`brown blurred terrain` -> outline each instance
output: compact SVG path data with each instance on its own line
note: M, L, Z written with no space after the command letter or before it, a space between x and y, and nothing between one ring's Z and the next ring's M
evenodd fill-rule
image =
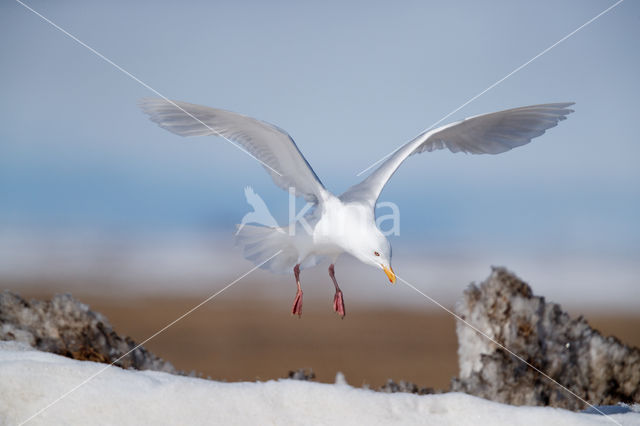
M219 298L204 305L144 345L149 350L185 371L195 371L216 380L239 381L267 380L286 377L288 372L300 368L312 368L320 382L333 382L337 371L343 372L349 384L380 386L388 379L411 381L421 386L448 389L451 378L457 374L457 342L454 319L445 312L374 308L350 304L344 321L332 312L330 302L324 303L312 299L306 304L302 318L292 317L289 312L291 300L283 300L277 303L260 300L239 301ZM160 298L100 297L93 295L75 295L79 300L107 316L116 331L141 342L201 302L205 298ZM613 335L628 344L640 347L640 314L584 314L592 326L606 335ZM51 294L23 292L24 297L50 298Z
M457 348L454 320L445 315L391 310L373 310L350 305L347 316L342 321L332 310L328 302L325 309L318 309L309 303L300 319L290 316L290 299L279 305L253 300L243 303L235 301L205 305L145 345L151 351L174 364L177 368L188 371L193 370L217 380L237 381L244 380L265 380L286 377L288 372L300 368L312 368L320 382L333 382L338 371L343 372L349 383L359 386L365 383L376 386L384 384L388 378L411 381L428 386L448 387L449 380L457 370ZM141 341L201 301L156 299L132 301L126 303L111 301L89 301L92 308L106 314L117 332L128 334L137 341Z

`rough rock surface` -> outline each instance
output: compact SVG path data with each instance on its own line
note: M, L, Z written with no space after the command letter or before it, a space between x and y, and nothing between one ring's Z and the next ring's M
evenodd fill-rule
M88 306L77 301L67 294L54 296L51 301L43 301L33 300L28 302L19 296L8 291L3 291L0 295L0 340L12 340L25 343L36 349L66 356L74 359L110 363L116 361L114 365L141 370L153 370L181 374L171 364L154 355L142 347L135 349L129 355L117 360L136 346L136 342L126 336L119 336L102 314L91 311Z
M299 369L294 371L294 370L289 371L287 379L288 378L292 379L294 380L309 381L314 381L316 377L316 376L312 369L309 369L301 368Z
M640 349L626 346L614 337L605 337L590 327L584 318L572 318L555 303L547 303L543 297L533 296L530 286L503 268L494 268L489 278L478 286L473 284L465 291L463 299L456 306L457 313L465 320L588 402L595 405L640 402ZM548 405L572 409L584 409L584 403L463 323L458 320L457 325L460 377L452 380L452 389L500 402L518 405Z
M438 393L442 393L439 391L437 391L430 387L421 387L411 382L403 381L396 382L392 379L388 379L387 383L376 390L381 392L388 393L398 393L396 392L411 393L420 395L424 395Z

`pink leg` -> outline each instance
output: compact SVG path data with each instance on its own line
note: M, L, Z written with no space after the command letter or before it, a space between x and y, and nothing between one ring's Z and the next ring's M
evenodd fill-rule
M297 291L292 308L292 315L296 315L296 314L300 317L302 314L303 292L302 293L300 282L300 266L298 263L294 268L294 273L296 281L297 287Z
M343 319L346 314L343 296L342 292L338 285L335 275L334 264L331 264L329 268L329 274L334 284L336 291L334 298L333 307L335 312L337 312Z

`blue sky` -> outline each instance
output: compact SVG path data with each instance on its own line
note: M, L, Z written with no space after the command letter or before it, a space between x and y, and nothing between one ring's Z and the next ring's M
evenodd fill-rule
M327 187L339 193L358 180L356 174L612 4L608 1L384 2L190 2L102 2L87 0L59 2L32 1L28 4L165 95L177 99L241 112L286 128ZM0 90L0 115L0 229L84 229L162 232L178 229L231 229L248 210L242 188L251 184L284 222L288 195L274 187L259 165L223 140L214 138L182 139L154 126L136 107L136 100L153 94L16 3L8 1L0 5ZM496 245L512 250L524 247L640 255L640 175L637 131L640 53L640 4L628 0L445 121L523 105L559 101L576 101L576 114L529 145L499 156L468 156L440 151L410 158L393 178L380 199L397 203L401 210L401 242Z

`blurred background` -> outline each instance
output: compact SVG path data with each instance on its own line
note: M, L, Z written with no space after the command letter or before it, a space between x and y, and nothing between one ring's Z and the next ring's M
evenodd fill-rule
M263 197L280 223L287 223L288 195L276 187L259 165L224 140L210 137L182 139L155 126L136 106L137 100L154 94L14 1L0 5L0 90L0 287L38 298L66 291L106 314L121 332L141 340L252 267L234 247L233 228L249 210L242 190L249 184ZM614 3L606 0L454 2L254 2L119 2L34 0L27 4L169 98L236 111L273 123L289 131L327 188L338 194L362 178L355 175ZM531 284L533 290L629 343L640 344L639 319L640 226L640 146L634 126L638 118L640 5L626 1L447 119L443 124L472 115L536 103L574 101L575 114L531 144L498 156L474 156L437 151L409 159L383 191L380 201L392 201L400 207L400 235L392 237L395 272L443 304L451 307L470 282L485 279L492 265L505 265ZM292 278L256 271L147 346L182 369L195 369L218 379L232 380L281 377L291 368L312 367L325 382L341 369L351 382L379 384L388 376L443 388L456 370L454 321L445 312L403 285L389 286L384 275L345 257L335 266L347 303L348 316L342 322L331 312L332 287L324 266L304 272L305 314L300 322L288 317L296 286Z

